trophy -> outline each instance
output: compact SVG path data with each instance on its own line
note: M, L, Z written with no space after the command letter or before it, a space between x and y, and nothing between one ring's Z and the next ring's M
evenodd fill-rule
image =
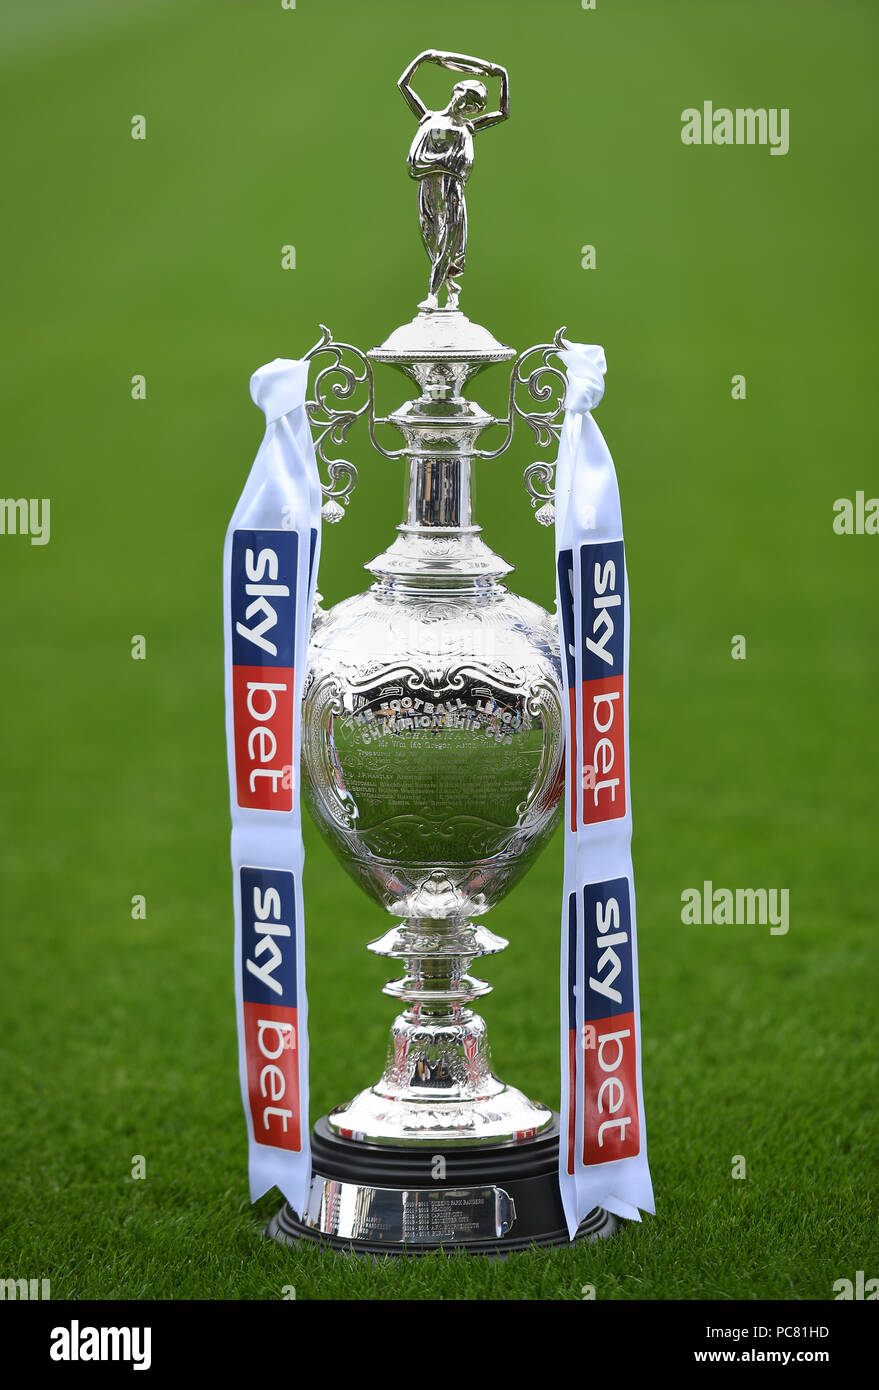
M474 136L509 116L509 82L504 67L472 57L431 50L419 56L399 79L400 91L419 122L408 156L409 173L417 184L419 224L429 260L428 290L414 317L365 354L324 332L309 354L315 373L307 408L316 454L328 468L323 520L339 521L357 480L357 468L337 452L362 420L379 455L403 461L409 481L405 515L391 544L366 565L374 579L367 591L314 614L302 702L301 777L308 808L341 864L395 923L368 946L401 973L384 990L398 1002L383 1073L375 1083L318 1120L311 1135L312 1177L307 1203L299 1214L285 1203L266 1233L289 1244L311 1238L364 1253L414 1252L443 1246L495 1252L569 1243L559 1192L559 1117L496 1075L477 1001L491 989L469 969L509 944L485 925L485 916L519 881L552 835L563 809L565 778L564 686L556 617L505 587L512 567L491 550L473 516L471 478L474 461L498 458L510 444L516 422L529 427L541 449L559 443L566 375L551 359L565 345L561 334L518 355L459 308L468 237L465 188L474 158ZM506 415L494 417L465 392L483 367L511 363ZM413 85L424 62L460 75L443 110L429 110ZM393 366L407 381L411 396L388 415L376 414L374 364ZM552 524L552 461L529 466L524 476L539 523ZM583 1220L576 1235L592 1239L613 1234L618 1218L597 1206ZM397 448L378 442L382 426L393 427ZM484 448L483 433L500 427L501 444ZM489 109L488 85L500 88L497 109Z

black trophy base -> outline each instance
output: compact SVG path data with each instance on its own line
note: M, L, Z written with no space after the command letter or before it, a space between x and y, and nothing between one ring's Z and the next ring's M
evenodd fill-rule
M495 1256L539 1246L567 1246L570 1241L564 1218L558 1180L559 1117L554 1116L551 1126L541 1134L520 1143L465 1147L398 1147L365 1143L337 1136L322 1117L312 1131L313 1174L309 1201L302 1220L285 1204L266 1226L265 1237L293 1246L318 1240L328 1247L356 1254L418 1255L437 1249L458 1249ZM591 1241L612 1236L621 1224L615 1216L596 1207L580 1225L574 1239Z

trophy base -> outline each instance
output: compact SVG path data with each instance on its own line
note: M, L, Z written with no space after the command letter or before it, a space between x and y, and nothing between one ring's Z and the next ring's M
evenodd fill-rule
M520 1143L482 1146L456 1151L453 1146L425 1151L367 1144L335 1135L323 1117L312 1132L313 1176L308 1204L301 1220L286 1203L266 1226L265 1237L293 1246L312 1240L353 1254L420 1254L443 1247L496 1256L537 1246L565 1246L570 1243L558 1185L558 1116L554 1116L551 1126L540 1135ZM580 1225L574 1240L594 1240L611 1237L620 1226L617 1217L596 1207Z

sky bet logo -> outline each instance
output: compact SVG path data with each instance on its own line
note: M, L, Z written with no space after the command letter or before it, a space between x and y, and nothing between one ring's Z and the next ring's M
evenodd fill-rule
M301 1151L298 1014L294 878L290 871L244 867L240 869L243 1020L249 1104L255 1142L296 1152Z
M628 881L624 877L585 885L583 892L584 1027L583 1072L583 1163L592 1165L636 1156L640 1148L630 902Z
M623 541L583 545L580 552L582 687L582 736L581 767L594 769L594 775L579 782L583 789L582 819L586 825L623 817L626 812L625 771L624 682L625 580Z
M268 810L292 810L292 760L295 623L298 541L296 532L239 530L234 533L231 572L233 710L237 796L239 806Z

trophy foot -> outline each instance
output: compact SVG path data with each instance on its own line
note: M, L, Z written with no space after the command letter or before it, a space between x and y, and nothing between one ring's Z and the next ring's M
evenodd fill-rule
M373 953L404 963L404 974L384 987L404 1007L392 1025L384 1072L378 1082L318 1121L312 1136L313 1177L304 1212L297 1214L285 1206L270 1223L267 1236L294 1244L301 1239L316 1239L364 1253L414 1253L446 1245L497 1254L538 1245L566 1245L570 1242L559 1190L559 1118L493 1074L484 1020L469 1006L491 987L467 972L475 958L494 955L507 945L503 938L465 919L418 918L400 923L369 944ZM577 1238L596 1239L614 1234L618 1219L596 1208L582 1225ZM446 878L437 873L430 881L439 901L449 885Z
M405 1006L392 1025L384 1072L377 1082L328 1115L328 1128L341 1138L375 1145L454 1146L519 1143L546 1130L553 1120L551 1111L502 1081L493 1073L484 1020L469 1007L492 987L467 972L476 958L493 955L504 949L508 942L483 926L464 920L414 919L396 926L369 944L373 953L405 963L405 974L385 985L385 991ZM450 883L439 874L430 881L438 896Z
M482 1073L475 1087L466 1080L456 1085L457 1060L451 1047L440 1043L437 1062L427 1060L430 1055L437 1056L437 1027L432 1028L430 1038L434 1051L428 1055L425 1051L416 1066L422 1070L422 1085L404 1082L395 1087L387 1072L378 1085L362 1092L349 1103L335 1108L327 1118L328 1128L339 1137L377 1145L416 1146L444 1145L467 1146L524 1142L547 1130L552 1122L552 1112L494 1076ZM484 1023L473 1014L467 1024L456 1025L458 1033ZM483 1060L479 1049L473 1048L474 1072ZM405 1016L395 1021L395 1034L399 1038L401 1025L406 1026ZM446 1088L453 1094L442 1095Z
M440 1152L366 1144L334 1134L325 1117L316 1123L312 1136L313 1175L308 1202L300 1218L286 1203L269 1222L264 1236L294 1247L303 1241L319 1241L330 1247L358 1255L416 1255L444 1248L498 1256L538 1246L567 1246L570 1242L562 1207L558 1181L559 1118L553 1115L545 1132L517 1144L492 1144L466 1149L445 1149ZM596 1207L577 1229L575 1241L593 1241L610 1237L619 1229L620 1219Z

